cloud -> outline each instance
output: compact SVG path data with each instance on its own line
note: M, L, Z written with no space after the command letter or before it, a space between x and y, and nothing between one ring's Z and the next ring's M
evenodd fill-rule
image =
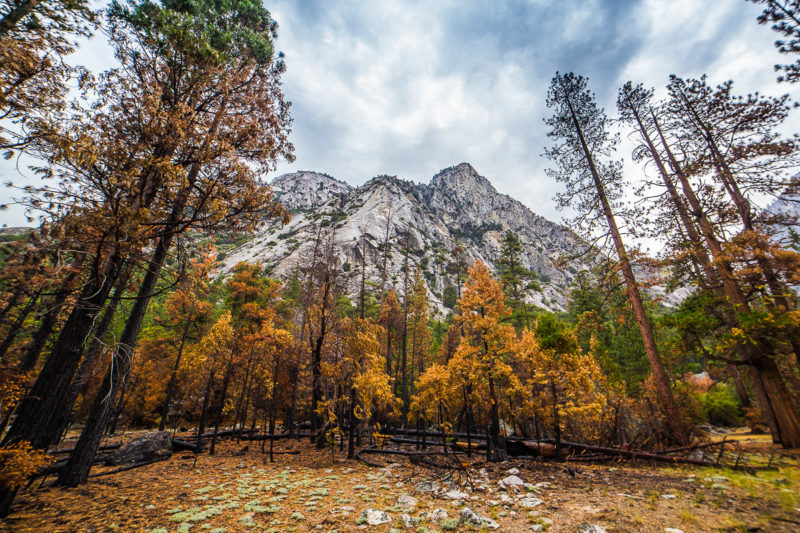
M280 25L278 47L286 53L285 95L293 102L293 136L297 159L294 164L281 164L279 173L302 169L326 172L356 185L383 173L425 182L440 169L466 160L503 192L511 195L550 219L560 219L552 198L559 186L544 175L547 162L540 157L547 142L544 118L549 114L544 101L549 82L556 70L586 74L601 103L612 115L618 87L630 78L661 89L671 73L692 77L707 72L715 83L733 77L738 91L776 93L797 89L776 84L772 65L785 60L773 49L774 34L754 21L760 8L742 0L622 0L514 0L503 2L484 0L441 0L436 2L385 0L378 2L303 0L277 0L266 4ZM642 171L630 162L625 166L633 179ZM798 131L800 124L793 117L786 131ZM80 55L102 53L96 46ZM630 146L623 145L620 156L626 156Z

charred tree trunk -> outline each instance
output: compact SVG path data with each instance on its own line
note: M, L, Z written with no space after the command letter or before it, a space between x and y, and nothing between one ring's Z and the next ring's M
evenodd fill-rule
M135 346L148 306L172 241L173 232L167 232L157 243L120 339L119 345L112 356L112 361L97 395L91 412L73 452L58 480L59 484L73 486L82 483L87 479L92 462L99 446L100 440L113 412L114 401L118 390L123 388L131 369ZM181 206L177 206L171 215L175 215L175 211Z
M92 277L83 288L77 302L64 325L50 355L29 392L19 405L16 418L4 440L5 445L21 441L29 441L34 448L43 449L56 442L61 432L61 421L69 416L71 408L66 402L70 387L81 360L85 340L91 331L95 317L105 302L117 276L123 259L119 254L109 258L102 270L106 275Z
M19 366L20 370L25 372L34 368L39 359L40 355L52 333L62 309L78 278L79 273L75 270L67 279L60 290L56 293L48 304L48 308L42 317L37 330L25 350Z
M490 418L489 437L488 442L491 442L491 446L487 447L489 451L487 459L491 462L501 462L507 459L505 439L500 430L499 407L494 379L490 378L489 382L490 400L491 404L490 411Z
M19 312L14 320L11 324L8 332L0 345L0 361L4 360L7 352L12 345L15 339L22 329L24 322L33 309L35 305L38 301L42 290L37 290L29 299L26 305Z

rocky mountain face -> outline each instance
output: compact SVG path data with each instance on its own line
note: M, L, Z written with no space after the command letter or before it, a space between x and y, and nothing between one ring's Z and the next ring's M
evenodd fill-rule
M353 189L350 185L325 174L307 171L298 171L298 172L286 174L276 177L270 184L273 190L286 208L292 211L303 211L320 207L332 197L338 194L345 194Z
M407 242L411 250L409 260L414 270L418 265L425 277L431 301L440 317L447 312L443 299L446 287L456 284L452 267L455 247L460 246L469 265L475 260L485 261L493 271L500 256L501 239L506 231L514 232L523 245L522 263L540 276L542 291L533 293L531 303L552 310L564 310L572 277L587 264L567 258L580 254L586 245L572 231L535 214L513 198L497 192L490 182L466 162L439 172L426 186L388 176L376 177L356 189L329 176L310 172L301 172L281 176L272 182L277 196L295 214L288 225L267 224L259 230L252 240L229 253L223 260L227 270L242 260L263 265L278 278L291 276L310 255L318 232L334 232L336 261L343 271L349 294L358 295L362 249L366 249L366 278L379 293L381 281L385 278L386 289L394 287L403 295L404 273L403 243Z

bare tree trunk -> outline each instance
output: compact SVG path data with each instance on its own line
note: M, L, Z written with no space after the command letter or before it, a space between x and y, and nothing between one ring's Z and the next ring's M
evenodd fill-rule
M558 398L556 386L551 378L549 385L550 387L551 396L553 403L553 428L556 445L556 459L561 460L561 436L560 419L558 407Z
M489 378L489 386L491 407L490 408L490 416L489 438L486 442L491 442L491 451L488 455L487 460L494 462L501 462L507 460L507 455L505 443L505 438L500 434L499 406L494 379Z
M215 377L215 368L212 367L206 385L203 398L197 436L197 449L200 449L202 442L202 436L204 433L206 426L208 407L209 406L212 387Z

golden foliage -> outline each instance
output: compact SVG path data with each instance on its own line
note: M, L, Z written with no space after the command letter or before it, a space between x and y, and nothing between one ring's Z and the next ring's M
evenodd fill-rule
M8 487L16 487L23 483L43 466L49 463L52 458L44 451L33 449L29 442L24 441L0 448L0 482Z

